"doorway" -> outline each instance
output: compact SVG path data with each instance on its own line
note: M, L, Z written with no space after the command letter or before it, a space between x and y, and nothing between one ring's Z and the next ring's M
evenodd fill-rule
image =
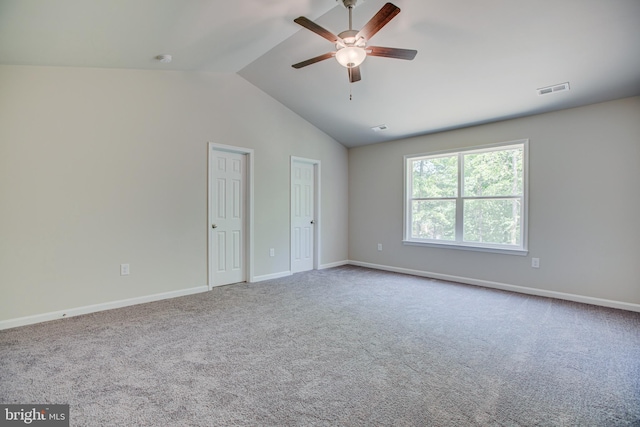
M252 280L252 259L251 255L253 246L251 233L253 220L252 209L252 201L253 150L219 144L209 143L208 168L208 272L209 288Z
M291 212L290 216L291 220L290 269L292 273L306 271L318 268L319 262L320 234L320 161L291 156Z

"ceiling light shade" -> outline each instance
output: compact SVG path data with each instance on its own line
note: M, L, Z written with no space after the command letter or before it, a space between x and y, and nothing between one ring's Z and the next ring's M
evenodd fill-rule
M355 46L347 46L338 50L335 55L337 61L343 66L349 68L357 67L365 60L366 56L366 52L363 48Z

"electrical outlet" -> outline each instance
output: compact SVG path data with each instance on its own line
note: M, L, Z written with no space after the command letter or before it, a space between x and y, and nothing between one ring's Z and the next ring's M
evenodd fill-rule
M382 251L383 249L382 244L380 243L377 244L377 249L378 251Z
M531 267L534 268L540 268L540 259L538 258L532 258L531 261Z
M269 251L269 255L270 257L274 257L275 255L275 250L274 248L270 248Z
M130 273L130 265L128 264L121 264L120 267L120 275L122 276L129 275Z

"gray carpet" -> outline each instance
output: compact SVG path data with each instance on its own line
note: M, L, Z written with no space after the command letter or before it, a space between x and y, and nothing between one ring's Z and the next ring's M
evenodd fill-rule
M29 326L0 332L0 403L70 403L72 426L371 426L640 426L640 314L354 267L339 267L253 284L240 284L217 288L211 292Z

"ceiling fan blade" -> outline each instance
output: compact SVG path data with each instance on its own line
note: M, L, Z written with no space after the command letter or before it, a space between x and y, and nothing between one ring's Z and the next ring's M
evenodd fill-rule
M383 47L375 46L367 47L367 55L374 56L391 58L409 60L413 60L417 54L417 50Z
M370 21L360 30L356 36L356 39L363 37L368 41L383 27L400 12L401 9L391 3L386 3Z
M330 52L301 62L296 64L293 64L292 67L297 69L316 63L330 58L334 56L335 56L335 52Z
M361 80L361 74L359 66L355 67L352 67L347 69L349 74L350 83L352 83L357 82Z
M301 16L295 19L294 18L294 22L306 28L323 37L333 43L336 43L339 39L338 37L329 31L312 21L307 18Z

